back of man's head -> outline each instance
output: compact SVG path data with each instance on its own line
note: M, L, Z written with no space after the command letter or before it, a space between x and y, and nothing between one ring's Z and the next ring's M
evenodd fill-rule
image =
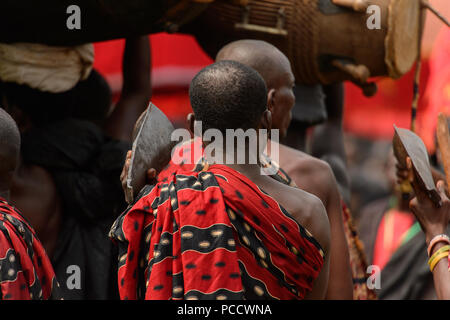
M9 188L10 179L12 178L12 175L16 168L18 163L20 150L20 135L19 131L15 122L7 112L0 107L0 189L4 190Z
M226 129L241 129L246 130L257 127L262 116L267 107L267 89L264 81L257 71L251 68L235 61L220 61L209 66L200 71L194 78L191 83L189 92L191 104L197 121L202 121L202 127L203 131L214 128L219 130L224 133Z
M281 74L287 72L291 72L291 67L288 58L278 49L273 45L267 42L260 40L244 39L232 42L223 47L218 53L216 59L217 62L227 60L237 61L254 69L263 77L269 89L274 85L275 78Z

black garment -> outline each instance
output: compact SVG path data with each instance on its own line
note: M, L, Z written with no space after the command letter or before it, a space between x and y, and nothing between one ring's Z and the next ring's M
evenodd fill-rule
M56 249L52 261L58 281L63 289L64 299L118 299L118 291L116 282L117 274L114 247L108 237L108 232L115 219L126 207L119 177L127 152L131 147L129 143L117 141L105 137L99 128L90 122L72 119L68 119L38 128L34 128L24 135L22 143L22 156L25 163L42 166L52 174L63 204L63 222ZM71 266L77 266L81 272L81 287L69 289L68 282L75 283L71 277L76 271Z
M432 274L427 263L428 259L424 232L420 232L397 249L381 272L381 289L376 291L379 299L386 300L433 300L437 298L434 287L433 278ZM362 243L363 241L369 265L373 263L374 250L378 229L383 217L387 210L388 206L388 198L373 203L361 213L359 227ZM450 226L446 232L450 231Z

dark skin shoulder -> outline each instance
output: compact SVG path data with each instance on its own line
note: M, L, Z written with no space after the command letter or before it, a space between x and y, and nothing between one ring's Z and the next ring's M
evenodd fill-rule
M269 194L287 210L296 220L300 224L313 234L324 250L325 256L325 260L324 265L319 275L314 284L313 290L307 295L306 299L324 299L327 291L330 263L330 227L325 208L320 200L315 196L297 188L294 188L278 182L268 176L260 175L258 169L256 174L243 170L239 170L259 187Z
M22 166L19 167L11 186L11 203L15 205L24 216L36 232L48 255L51 257L55 251L58 235L61 227L62 213L62 204L55 184L53 178L49 172L41 167L32 165Z
M322 201L325 206L331 228L331 236L332 240L331 251L330 277L334 280L329 283L327 295L327 299L353 299L353 288L348 245L346 240L342 216L342 207L340 194L335 177L328 163L308 155L300 151L283 145L279 145L280 155L280 165L294 181L299 188L316 196Z

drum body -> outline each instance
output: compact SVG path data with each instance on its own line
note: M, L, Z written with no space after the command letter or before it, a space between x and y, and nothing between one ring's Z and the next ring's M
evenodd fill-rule
M8 43L15 42L27 42L51 45L68 46L146 34L163 31L175 32L181 24L185 23L199 15L213 0L79 0L75 1L71 0L1 0L0 5L0 42ZM75 3L79 9L81 28L70 30L67 26L67 20L74 11L67 9Z
M187 32L193 33L207 52L213 57L224 44L241 39L258 39L268 41L280 49L290 60L297 82L303 84L328 84L345 80L351 80L362 86L370 76L390 76L396 78L401 76L411 68L417 56L420 13L420 0L366 0L368 5L377 5L380 25L380 29L369 29L368 21L371 16L370 11L358 12L350 8L334 5L331 0L252 0L245 6L217 2L213 4L198 18L186 28Z

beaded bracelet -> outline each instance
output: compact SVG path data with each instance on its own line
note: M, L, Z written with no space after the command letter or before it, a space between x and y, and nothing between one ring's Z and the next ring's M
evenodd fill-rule
M436 236L431 240L427 250L428 254L429 258L430 257L432 250L435 245L440 242L444 242L448 244L450 244L450 238L445 234L441 234Z

